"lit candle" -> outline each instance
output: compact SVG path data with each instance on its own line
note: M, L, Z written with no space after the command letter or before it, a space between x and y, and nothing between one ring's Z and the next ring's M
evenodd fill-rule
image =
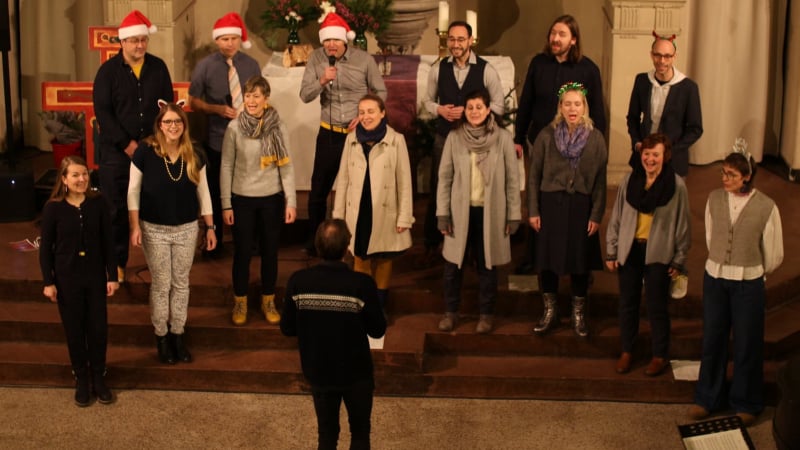
M477 13L472 10L466 10L466 22L471 26L472 30L472 36L477 38L478 34L477 29L478 31Z
M449 3L446 1L440 1L439 4L438 27L439 32L445 32L448 30L449 22Z

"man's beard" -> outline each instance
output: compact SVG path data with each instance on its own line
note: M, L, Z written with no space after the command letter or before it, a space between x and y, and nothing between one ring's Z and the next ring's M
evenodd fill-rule
M571 50L571 46L564 47L559 45L558 50L554 49L554 46L551 42L550 46L550 50L553 56L561 56L565 55Z

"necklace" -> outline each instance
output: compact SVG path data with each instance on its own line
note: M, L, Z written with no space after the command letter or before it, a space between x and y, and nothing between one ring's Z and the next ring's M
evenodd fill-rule
M737 211L746 204L749 199L750 195L749 194L743 195L738 195L731 193L729 198L730 198L731 205L734 211Z
M180 169L179 173L176 178L171 173L167 156L166 155L163 157L164 161L166 170L169 177L172 181L177 182L181 179L183 173L184 167L184 161L182 157L179 157L180 163Z

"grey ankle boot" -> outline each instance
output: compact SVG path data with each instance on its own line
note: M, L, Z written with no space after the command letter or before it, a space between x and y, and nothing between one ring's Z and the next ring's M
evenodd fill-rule
M444 316L441 320L438 325L438 329L441 331L452 331L458 324L458 313L454 312L446 312Z
M559 321L558 317L557 296L555 293L542 293L544 309L542 317L534 328L534 333L542 335L545 334L552 329L556 327Z
M581 337L588 337L588 330L585 317L586 313L586 297L576 297L578 296L572 298L572 324L575 334Z
M481 334L485 334L490 332L493 328L493 315L489 314L480 314L478 323L476 327L476 333Z

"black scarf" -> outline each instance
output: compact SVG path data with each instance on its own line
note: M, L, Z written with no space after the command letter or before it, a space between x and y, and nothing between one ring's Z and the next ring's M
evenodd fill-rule
M645 189L647 178L644 168L639 164L636 165L629 179L626 190L626 200L633 208L642 213L651 214L658 207L666 205L674 195L675 191L675 172L671 165L667 162L665 162L660 173L652 184L649 189Z
M366 143L371 143L370 147L376 143L381 141L385 136L387 131L387 121L385 116L374 130L366 130L359 122L356 128L356 135L357 141L363 145Z

